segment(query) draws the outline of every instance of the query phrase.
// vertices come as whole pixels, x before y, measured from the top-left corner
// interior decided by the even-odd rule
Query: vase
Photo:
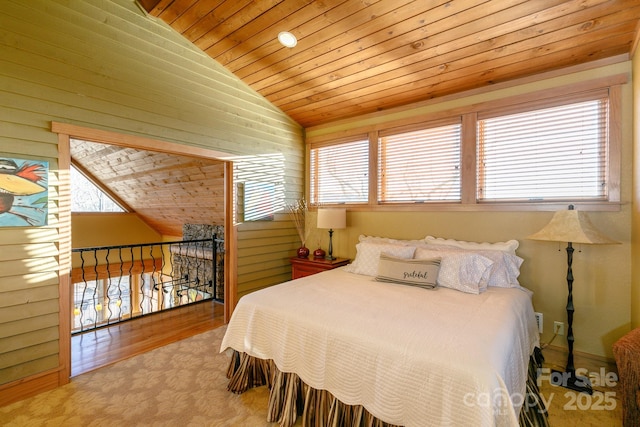
[[[324,250],[320,248],[319,248],[315,250],[313,254],[315,260],[316,259],[324,259],[326,254]]]
[[[310,252],[308,248],[306,248],[303,244],[297,251],[297,257],[300,258],[306,258],[308,257]]]

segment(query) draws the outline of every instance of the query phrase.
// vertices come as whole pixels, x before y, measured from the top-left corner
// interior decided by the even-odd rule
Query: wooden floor
[[[127,358],[218,327],[224,323],[224,304],[208,301],[147,316],[105,328],[73,336],[71,340],[71,373],[72,377]]]

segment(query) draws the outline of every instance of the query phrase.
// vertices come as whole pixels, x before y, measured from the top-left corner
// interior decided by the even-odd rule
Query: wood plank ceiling
[[[161,19],[306,128],[341,119],[387,109],[609,57],[630,54],[637,44],[640,0],[334,0],[137,0],[150,14]],[[285,48],[277,42],[277,33],[287,30],[299,39],[296,48]]]
[[[205,224],[224,224],[224,162],[109,145],[73,139],[70,145],[72,161],[78,170],[116,199],[122,202],[129,211],[134,212],[149,226],[164,236],[182,236],[182,225],[186,223]]]

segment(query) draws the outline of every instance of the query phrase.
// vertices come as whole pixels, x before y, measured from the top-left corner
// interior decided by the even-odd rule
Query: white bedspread
[[[518,412],[524,395],[529,355],[539,343],[530,293],[523,289],[490,288],[479,296],[444,288],[429,290],[397,284],[376,282],[372,277],[345,272],[340,268],[278,285],[244,296],[236,306],[219,351],[231,348],[261,359],[273,359],[280,371],[296,373],[307,384],[317,389],[326,389],[345,404],[362,404],[370,413],[386,422],[407,426],[517,426]]]

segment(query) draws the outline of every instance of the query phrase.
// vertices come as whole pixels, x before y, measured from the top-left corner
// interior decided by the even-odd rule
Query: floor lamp
[[[332,239],[333,229],[344,229],[346,226],[346,209],[323,208],[319,208],[317,215],[317,227],[321,229],[329,229],[329,242],[328,253],[326,257],[327,260],[336,260],[333,256],[333,252]]]
[[[574,310],[572,291],[574,278],[572,273],[573,243],[586,244],[614,244],[621,243],[607,237],[596,229],[589,219],[585,212],[575,210],[573,205],[569,205],[569,209],[556,212],[549,223],[542,229],[527,239],[535,240],[561,242],[567,242],[567,260],[568,264],[567,277],[568,294],[566,307],[568,327],[567,332],[568,355],[567,364],[564,372],[560,372],[562,384],[557,384],[576,391],[592,394],[592,387],[589,378],[576,375],[573,357],[573,349],[574,339],[572,327]]]

